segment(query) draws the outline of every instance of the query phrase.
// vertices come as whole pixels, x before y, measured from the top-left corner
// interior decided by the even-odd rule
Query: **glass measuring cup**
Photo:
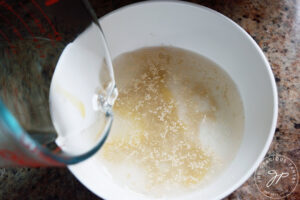
[[[35,166],[58,166],[77,163],[93,155],[103,144],[109,132],[113,120],[113,116],[110,109],[117,95],[110,58],[102,31],[98,28],[96,33],[98,37],[93,43],[97,48],[92,51],[87,47],[83,47],[85,53],[76,54],[76,59],[88,63],[88,66],[78,67],[76,76],[72,78],[73,70],[62,63],[66,56],[72,56],[69,50],[73,48],[79,35],[96,26],[95,17],[88,2],[79,0],[1,0],[0,5],[0,166],[18,165]],[[87,84],[85,88],[66,89],[65,85],[76,85],[84,78],[89,83],[89,75],[93,76],[92,84]],[[90,93],[84,94],[87,87]],[[72,72],[67,74],[66,68]],[[82,114],[82,118],[75,117]],[[86,96],[82,98],[81,92]],[[91,58],[94,62],[89,62]]]

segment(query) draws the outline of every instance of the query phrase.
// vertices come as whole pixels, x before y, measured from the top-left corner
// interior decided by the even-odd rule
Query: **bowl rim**
[[[264,146],[261,152],[252,165],[244,175],[234,184],[228,189],[223,192],[219,195],[213,199],[220,199],[224,198],[229,195],[241,186],[245,182],[246,182],[255,171],[263,160],[266,154],[269,149],[271,143],[275,132],[278,116],[278,95],[277,88],[274,75],[270,65],[266,57],[263,52],[259,46],[251,36],[238,24],[228,17],[210,8],[194,3],[181,1],[171,0],[159,0],[157,1],[147,1],[139,2],[127,5],[117,9],[110,12],[98,19],[100,22],[121,11],[132,8],[152,4],[165,4],[186,6],[193,7],[198,9],[202,9],[228,22],[233,25],[236,29],[238,31],[242,34],[246,36],[249,41],[254,47],[257,52],[258,52],[260,57],[262,58],[263,64],[266,67],[268,75],[270,79],[271,83],[273,99],[273,106],[272,121],[269,128],[268,138],[267,138]],[[68,166],[68,168],[75,177],[87,188],[96,195],[100,197],[95,191],[84,184],[84,180],[76,175],[76,172],[72,169],[77,167],[75,166]]]

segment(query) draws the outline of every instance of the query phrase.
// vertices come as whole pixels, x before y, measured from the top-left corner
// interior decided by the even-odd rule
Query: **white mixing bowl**
[[[142,2],[119,9],[103,17],[100,21],[108,41],[113,58],[125,52],[148,46],[170,45],[196,52],[212,60],[228,73],[237,86],[243,102],[245,115],[245,127],[243,139],[239,151],[231,164],[217,180],[206,187],[176,198],[185,200],[198,199],[210,200],[224,198],[244,183],[256,169],[266,153],[272,140],[277,118],[277,90],[270,66],[262,51],[252,38],[238,25],[226,17],[208,8],[189,3],[179,2]],[[145,197],[120,187],[112,181],[94,156],[80,164],[68,166],[72,173],[89,189],[97,195],[108,200],[134,200],[149,199]],[[94,35],[95,27],[85,32],[92,42]]]

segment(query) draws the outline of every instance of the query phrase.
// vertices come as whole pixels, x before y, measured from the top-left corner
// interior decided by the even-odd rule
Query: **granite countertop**
[[[279,98],[279,113],[276,132],[268,154],[277,153],[289,157],[297,166],[300,171],[300,83],[299,79],[300,71],[300,0],[242,0],[238,1],[230,0],[194,0],[193,2],[209,7],[222,13],[232,19],[246,30],[258,44],[264,52],[270,63],[276,80]],[[71,200],[84,199],[95,200],[99,198],[93,194],[80,183],[76,179],[66,168],[52,168],[0,168],[0,200],[39,199],[43,200],[58,199],[73,199]],[[268,199],[260,193],[255,185],[253,175],[248,181],[225,199]],[[115,1],[99,1],[93,0],[92,2],[99,17],[109,12],[132,2],[127,0]],[[285,199],[295,200],[300,198],[300,187],[298,183],[296,190]]]

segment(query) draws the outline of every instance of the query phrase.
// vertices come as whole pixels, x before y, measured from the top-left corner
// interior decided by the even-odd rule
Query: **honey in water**
[[[120,55],[114,60],[115,74],[119,95],[113,109],[115,118],[110,136],[100,152],[101,160],[114,180],[120,184],[134,191],[145,194],[157,196],[174,195],[203,186],[213,181],[229,163],[233,159],[241,141],[243,129],[243,107],[237,90],[233,82],[228,75],[212,62],[197,54],[182,49],[167,47],[151,47]]]

